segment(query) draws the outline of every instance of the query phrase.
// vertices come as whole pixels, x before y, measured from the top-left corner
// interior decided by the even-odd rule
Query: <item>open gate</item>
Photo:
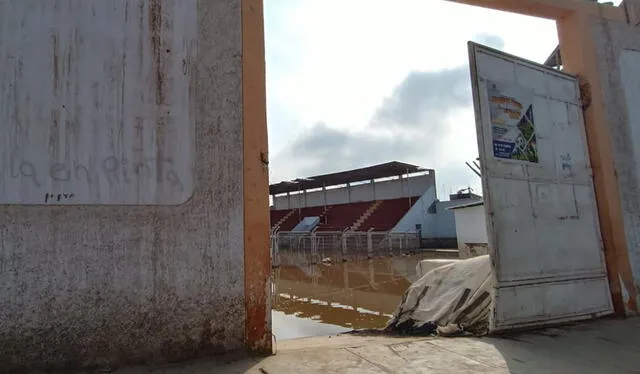
[[[578,82],[576,78],[547,67],[474,43],[469,43],[470,64],[487,225],[494,277],[493,310],[491,317],[491,331],[587,319],[613,312],[601,239]]]

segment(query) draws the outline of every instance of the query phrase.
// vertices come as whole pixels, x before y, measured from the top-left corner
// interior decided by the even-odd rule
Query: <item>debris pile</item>
[[[404,295],[401,303],[385,329],[387,333],[410,335],[427,335],[456,336],[472,334],[478,336],[487,334],[488,330],[491,305],[492,274],[489,255],[481,256],[454,262],[431,270],[410,286]]]

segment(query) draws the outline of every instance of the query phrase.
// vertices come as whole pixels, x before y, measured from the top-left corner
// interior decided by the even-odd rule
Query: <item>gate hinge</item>
[[[579,75],[578,77],[579,81],[580,99],[582,110],[587,110],[590,106],[592,102],[591,87],[588,81],[583,77]]]

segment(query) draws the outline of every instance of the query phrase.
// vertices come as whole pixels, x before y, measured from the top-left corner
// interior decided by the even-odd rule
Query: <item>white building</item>
[[[447,208],[454,212],[457,242],[461,258],[466,258],[488,253],[488,241],[486,219],[486,215],[483,201],[478,201],[454,206]]]

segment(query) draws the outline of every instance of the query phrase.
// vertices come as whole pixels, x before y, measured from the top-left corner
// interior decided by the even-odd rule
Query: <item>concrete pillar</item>
[[[369,258],[368,263],[369,281],[369,285],[373,288],[375,289],[376,284],[375,281],[375,264],[373,260]]]
[[[374,179],[373,179],[369,182],[371,183],[372,191],[372,200],[375,201],[376,199],[376,184]]]
[[[618,181],[619,174],[616,170],[615,152],[620,152],[612,147],[613,141],[612,134],[618,124],[612,121],[614,117],[608,115],[608,111],[615,107],[615,102],[624,100],[613,100],[612,87],[605,87],[605,80],[611,74],[615,74],[618,68],[617,56],[602,56],[603,63],[598,63],[599,55],[613,52],[613,40],[609,40],[612,25],[606,20],[580,12],[576,12],[557,21],[562,58],[565,72],[579,76],[583,98],[585,123],[600,223],[610,287],[615,310],[617,315],[634,314],[638,311],[636,296],[625,233],[625,225],[621,200],[621,193]],[[598,25],[606,25],[605,32],[597,31]],[[621,21],[616,24],[624,26]]]
[[[304,204],[304,208],[308,207],[307,192],[307,190],[304,190],[303,192]]]
[[[324,202],[324,206],[326,209],[327,203],[327,193],[326,186],[323,185],[322,189]]]
[[[342,266],[343,268],[343,286],[345,290],[350,288],[349,277],[348,264],[347,262],[343,262]]]
[[[407,195],[406,187],[406,183],[405,179],[403,175],[398,175],[400,183],[402,196],[400,197],[406,197]]]
[[[343,232],[343,233],[341,236],[341,247],[343,256],[346,255],[347,249],[347,235],[349,235],[345,232]]]

